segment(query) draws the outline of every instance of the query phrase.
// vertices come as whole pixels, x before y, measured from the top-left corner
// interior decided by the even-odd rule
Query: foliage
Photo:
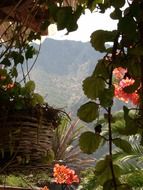
[[[12,186],[15,187],[13,186],[22,187],[28,187],[28,185],[23,181],[21,177],[12,175],[8,175],[10,176],[7,176],[5,180],[5,184],[7,184],[8,186]]]
[[[42,96],[38,93],[34,92],[35,86],[34,82],[30,80],[30,72],[34,65],[37,59],[41,45],[39,46],[39,50],[37,50],[33,47],[32,42],[37,39],[40,40],[42,35],[46,34],[47,29],[50,24],[56,23],[58,30],[66,28],[68,32],[70,32],[77,29],[77,21],[79,17],[83,11],[83,7],[75,2],[63,1],[53,1],[41,0],[35,1],[29,0],[31,1],[16,1],[12,1],[0,3],[0,7],[3,15],[1,19],[0,50],[0,95],[1,93],[0,106],[2,107],[6,106],[6,109],[13,107],[15,109],[19,109],[26,108],[31,106],[33,107],[38,104],[42,104],[44,100]],[[29,59],[35,58],[32,64],[29,63]]]
[[[97,189],[96,186],[96,177],[94,173],[94,168],[89,168],[87,169],[82,172],[81,173],[81,182],[79,186],[79,190],[80,189],[92,190]]]
[[[143,186],[143,172],[141,171],[137,171],[133,173],[128,176],[127,177],[126,179],[128,184],[133,187],[136,188],[142,188]]]
[[[136,1],[113,1],[115,0],[108,1],[104,1],[82,1],[86,7],[90,9],[91,11],[95,9],[103,13],[105,12],[107,8],[113,7],[113,11],[110,16],[113,19],[117,20],[117,29],[113,31],[98,30],[92,33],[90,42],[94,49],[101,52],[105,52],[103,59],[99,60],[92,74],[83,81],[83,90],[89,101],[80,107],[77,114],[81,120],[89,123],[94,122],[98,127],[98,123],[102,126],[101,130],[95,130],[87,140],[87,134],[85,133],[81,135],[79,143],[82,144],[81,149],[87,153],[92,153],[101,147],[95,145],[100,143],[101,139],[107,144],[109,145],[109,150],[107,155],[96,163],[95,170],[95,174],[97,179],[96,183],[102,186],[104,190],[109,189],[132,189],[132,184],[122,182],[121,177],[124,173],[125,166],[121,167],[114,159],[115,154],[114,147],[121,150],[127,157],[132,154],[133,148],[128,140],[132,136],[138,135],[140,143],[138,146],[142,146],[142,132],[143,103],[142,105],[143,97],[143,59],[142,55],[143,45],[143,37],[142,2],[138,0]],[[112,110],[116,97],[125,102],[132,101],[132,107],[128,108],[125,104],[123,107],[123,116],[122,121],[115,121]],[[105,126],[100,123],[99,123],[99,118],[103,112],[106,121],[106,136],[103,135],[101,131]],[[132,109],[134,109],[135,113],[134,115],[130,114]],[[135,164],[139,161],[134,159],[133,162]],[[110,48],[106,45],[110,42]],[[97,134],[101,138],[96,138]],[[138,168],[142,168],[140,164]],[[105,111],[100,112],[101,109]]]
[[[120,180],[124,173],[124,169],[114,161],[114,156],[117,154],[113,152],[115,146],[123,151],[121,152],[128,155],[132,151],[132,147],[127,140],[130,136],[139,135],[140,139],[140,146],[142,146],[143,122],[143,18],[142,20],[143,4],[141,0],[122,0],[118,1],[114,0],[87,0],[71,1],[75,3],[73,7],[70,1],[48,1],[39,1],[38,7],[43,8],[46,12],[48,9],[47,20],[44,16],[43,25],[47,26],[51,23],[57,23],[58,30],[66,28],[68,32],[76,30],[77,26],[76,21],[86,8],[90,9],[91,11],[96,10],[103,14],[108,8],[113,7],[113,12],[109,15],[113,20],[117,20],[117,29],[113,31],[99,30],[95,31],[91,36],[91,44],[95,50],[106,53],[101,60],[99,60],[92,74],[83,81],[83,91],[89,100],[83,105],[79,109],[77,114],[80,119],[88,123],[94,122],[98,126],[99,118],[101,114],[100,110],[104,110],[104,115],[107,125],[107,130],[106,137],[102,135],[101,130],[95,129],[95,132],[83,133],[80,138],[80,148],[86,153],[92,153],[100,148],[101,139],[109,144],[109,150],[107,155],[96,163],[95,170],[96,179],[97,186],[102,186],[104,190],[108,189],[115,190],[131,189],[132,184],[125,183]],[[4,65],[1,76],[4,77],[1,81],[2,92],[14,83],[12,79],[17,77],[17,64],[23,64],[24,59],[26,60],[32,57],[34,53],[33,49],[29,44],[33,39],[38,38],[33,33],[26,38],[22,35],[13,35],[14,36],[18,36],[18,39],[12,38],[12,43],[8,43],[4,42],[5,46],[1,56],[2,65]],[[123,123],[114,121],[112,109],[115,102],[115,96],[120,99],[127,102],[131,100],[133,104],[132,107],[123,106]],[[121,70],[125,68],[125,73],[123,73],[119,81],[117,79],[115,74],[115,69]],[[15,30],[21,31],[17,34],[23,34],[22,30],[18,30],[19,25],[15,25]],[[135,115],[131,114],[131,109],[135,109]],[[106,46],[110,42],[111,46]],[[8,68],[8,72],[4,70]],[[17,49],[13,49],[14,46]],[[24,41],[20,39],[25,39]]]
[[[26,188],[38,186],[43,186],[43,183],[48,182],[52,179],[49,177],[49,173],[44,171],[39,171],[37,172],[30,172],[30,174],[27,173],[23,174],[15,172],[15,173],[7,175],[0,175],[0,185],[10,186],[15,187],[21,187]]]
[[[83,130],[85,130],[85,127],[80,124],[79,120],[71,121],[69,117],[70,116],[63,116],[61,120],[61,122],[59,126],[55,129],[54,134],[53,140],[53,144],[52,148],[54,153],[54,162],[59,162],[67,165],[71,167],[76,169],[78,171],[83,169],[91,165],[95,162],[95,159],[93,157],[83,154],[79,147],[78,142],[79,137]]]

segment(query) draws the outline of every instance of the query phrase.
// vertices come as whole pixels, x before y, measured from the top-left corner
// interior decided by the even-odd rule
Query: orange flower
[[[127,71],[128,70],[121,67],[119,67],[113,70],[113,75],[115,76],[116,82],[114,85],[115,88],[114,93],[115,97],[122,101],[125,101],[123,102],[128,103],[130,101],[135,105],[137,105],[139,102],[139,96],[137,92],[138,91],[136,91],[132,93],[126,93],[124,90],[125,87],[129,86],[134,84],[135,80],[131,78],[125,77],[127,78],[124,78],[125,74]]]
[[[77,175],[76,175],[74,170],[71,169],[66,166],[57,164],[56,163],[53,170],[54,172],[53,177],[54,175],[54,180],[56,183],[63,184],[67,184],[69,185],[75,182],[75,183],[79,183],[79,179]]]
[[[39,190],[48,190],[50,189],[46,187],[48,186],[45,186]]]

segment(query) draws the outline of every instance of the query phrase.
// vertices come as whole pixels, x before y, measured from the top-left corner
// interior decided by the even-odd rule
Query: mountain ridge
[[[31,79],[35,81],[37,86],[37,91],[47,98],[46,99],[49,103],[49,105],[65,108],[65,110],[72,111],[76,111],[77,107],[80,106],[79,103],[82,103],[85,98],[82,89],[82,82],[85,78],[91,74],[97,62],[97,61],[104,55],[94,50],[89,42],[72,41],[66,40],[58,40],[47,38],[42,44],[38,58],[35,66],[31,72]],[[35,47],[38,48],[38,44],[34,44]]]

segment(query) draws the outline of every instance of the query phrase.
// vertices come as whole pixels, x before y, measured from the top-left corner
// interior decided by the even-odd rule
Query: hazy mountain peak
[[[83,42],[64,40],[56,40],[47,38],[42,44],[39,56],[36,64],[34,68],[31,73],[32,77],[37,83],[37,90],[41,92],[45,96],[50,105],[54,105],[57,107],[65,107],[69,110],[77,107],[84,97],[82,90],[82,81],[90,74],[91,74],[96,64],[98,59],[102,57],[101,53],[95,51],[91,46],[89,42]]]

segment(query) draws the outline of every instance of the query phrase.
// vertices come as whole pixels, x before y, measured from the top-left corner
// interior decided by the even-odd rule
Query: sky
[[[111,9],[108,9],[105,14],[98,13],[96,12],[92,13],[88,10],[85,11],[85,14],[80,17],[78,21],[78,27],[77,31],[73,32],[72,32],[68,35],[64,35],[66,34],[66,30],[60,31],[56,31],[56,27],[55,25],[51,25],[49,28],[49,33],[48,38],[50,38],[60,40],[65,40],[63,39],[79,41],[85,42],[90,41],[90,36],[94,31],[99,29],[108,30],[112,30],[116,29],[117,21],[114,20],[114,22],[110,17]],[[45,38],[46,37],[42,38],[45,39]]]

